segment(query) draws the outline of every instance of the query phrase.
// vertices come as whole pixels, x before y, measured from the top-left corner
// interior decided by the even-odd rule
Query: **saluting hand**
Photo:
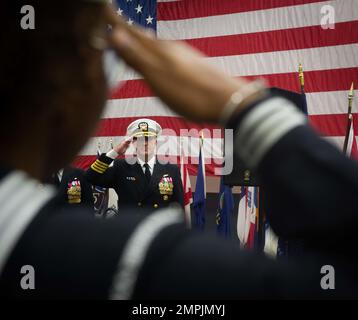
[[[183,42],[157,40],[150,33],[137,26],[130,26],[113,12],[111,18],[111,23],[113,27],[113,32],[110,38],[112,46],[126,63],[142,74],[152,89],[165,103],[175,111],[193,120],[217,122],[225,105],[233,94],[247,81],[243,79],[233,79],[208,63],[199,52]]]
[[[118,145],[113,148],[114,151],[118,153],[119,156],[124,155],[126,151],[130,145],[132,141],[132,139],[125,139]]]

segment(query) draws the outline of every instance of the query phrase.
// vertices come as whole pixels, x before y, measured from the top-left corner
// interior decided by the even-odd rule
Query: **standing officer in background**
[[[66,166],[66,167],[60,170],[56,173],[51,176],[49,183],[53,185],[58,188],[58,192],[60,196],[64,203],[79,205],[84,205],[90,207],[92,210],[94,207],[94,199],[92,191],[92,187],[85,177],[85,172],[79,168],[75,168],[70,166]]]
[[[170,164],[162,164],[157,160],[156,155],[157,139],[162,130],[161,126],[155,121],[148,119],[138,119],[130,124],[127,129],[127,135],[131,138],[125,140],[107,154],[103,154],[91,165],[86,174],[87,179],[93,184],[103,187],[114,188],[118,196],[118,206],[119,210],[129,206],[135,206],[147,209],[155,209],[165,207],[174,202],[178,203],[183,207],[183,188],[179,169],[176,165]],[[135,148],[135,155],[133,158],[119,159],[115,159],[119,156],[123,156],[132,142]],[[109,165],[114,161],[113,166]]]

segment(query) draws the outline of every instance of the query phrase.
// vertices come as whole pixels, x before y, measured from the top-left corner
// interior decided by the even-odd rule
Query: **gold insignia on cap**
[[[143,132],[147,132],[148,130],[148,123],[146,122],[141,122],[138,124],[138,128]]]

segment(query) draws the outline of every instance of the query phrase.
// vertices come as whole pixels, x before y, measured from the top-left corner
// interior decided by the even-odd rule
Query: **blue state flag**
[[[202,150],[202,141],[201,143],[199,157],[198,173],[197,178],[195,191],[193,199],[193,206],[195,222],[195,227],[198,229],[203,230],[205,226],[206,212],[206,198],[205,175],[205,167],[204,158]]]
[[[231,217],[233,213],[234,208],[234,204],[232,192],[232,188],[224,184],[224,180],[221,176],[220,185],[219,202],[216,217],[217,232],[218,234],[226,237],[230,237],[231,233],[231,227],[230,229],[231,221]]]

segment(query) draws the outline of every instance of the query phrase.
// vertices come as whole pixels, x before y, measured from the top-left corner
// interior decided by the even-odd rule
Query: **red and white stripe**
[[[184,158],[182,155],[181,160],[181,167],[180,165],[181,173],[181,177],[183,186],[184,196],[184,208],[185,220],[188,227],[191,227],[191,209],[190,205],[192,204],[193,200],[193,198],[191,184],[187,167],[187,165],[184,160]]]
[[[165,1],[158,2],[157,18],[157,33],[159,38],[170,40],[184,40],[207,55],[207,60],[234,77],[242,76],[252,79],[259,77],[266,79],[269,85],[298,92],[298,64],[302,62],[305,72],[305,84],[310,122],[327,139],[342,148],[347,124],[347,104],[348,90],[352,81],[358,84],[358,11],[357,0],[340,0],[328,1],[306,0],[253,0],[249,1],[229,0],[199,0]],[[208,128],[213,131],[215,126],[199,125],[185,120],[170,110],[157,99],[138,74],[129,69],[124,76],[126,83],[120,88],[112,92],[96,135],[76,160],[78,166],[87,167],[95,158],[97,141],[100,140],[102,147],[108,145],[111,137],[119,141],[125,134],[127,125],[133,120],[143,117],[151,118],[159,122],[163,128],[171,128],[178,134],[181,128]],[[324,30],[320,24],[322,19],[321,8],[325,5],[331,5],[335,11],[335,29]],[[206,143],[220,146],[209,157],[218,158],[222,156],[221,145],[216,138],[205,138]],[[357,105],[353,103],[353,118],[358,123]],[[207,166],[207,174],[213,174],[215,162]],[[194,174],[197,166],[189,163],[188,168],[190,174]],[[196,150],[189,157],[197,157]],[[173,158],[181,155],[174,153]]]
[[[255,205],[254,200],[256,189],[256,187],[241,187],[244,188],[244,196],[240,200],[238,208],[237,229],[237,234],[240,241],[241,247],[250,249],[254,249],[254,242],[256,221],[256,217],[258,208]]]

